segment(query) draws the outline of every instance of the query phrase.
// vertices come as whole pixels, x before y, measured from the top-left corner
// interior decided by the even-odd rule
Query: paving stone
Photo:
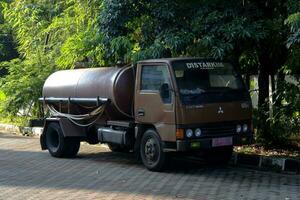
[[[285,170],[288,171],[300,172],[300,161],[289,159],[288,158],[285,162]]]
[[[237,157],[237,164],[247,165],[251,166],[258,167],[260,163],[260,156],[256,155],[240,154],[238,154]]]

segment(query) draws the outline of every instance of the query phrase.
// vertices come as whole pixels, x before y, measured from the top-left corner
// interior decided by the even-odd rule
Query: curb
[[[287,158],[270,157],[266,156],[257,155],[243,154],[234,152],[233,157],[233,164],[239,166],[245,166],[257,168],[263,170],[273,171],[277,172],[298,173],[296,174],[300,173],[300,160],[293,159]]]
[[[0,131],[3,131],[15,134],[21,134],[21,127],[15,125],[5,124],[0,124]]]

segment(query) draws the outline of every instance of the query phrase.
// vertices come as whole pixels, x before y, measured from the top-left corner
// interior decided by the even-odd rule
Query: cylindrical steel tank
[[[119,119],[130,118],[132,115],[134,96],[134,86],[135,82],[134,67],[104,67],[102,68],[91,68],[85,69],[65,70],[56,72],[49,76],[44,85],[43,90],[43,97],[70,98],[68,97],[85,98],[107,98],[111,100],[111,104],[106,108],[106,118],[115,120]],[[77,111],[72,113],[83,112],[85,111],[84,107],[72,105],[72,109],[77,110]]]

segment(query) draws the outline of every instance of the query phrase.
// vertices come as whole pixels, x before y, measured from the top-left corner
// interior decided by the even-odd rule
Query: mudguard
[[[51,122],[58,122],[62,130],[64,137],[75,137],[86,138],[87,136],[86,129],[85,127],[81,127],[74,124],[69,120],[66,118],[48,118],[45,120],[43,132],[40,138],[40,142],[42,150],[48,149],[47,148],[45,140],[45,134],[47,130],[48,126]]]

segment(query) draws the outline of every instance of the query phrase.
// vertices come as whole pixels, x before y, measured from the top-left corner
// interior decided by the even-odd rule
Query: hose
[[[64,113],[62,113],[58,111],[51,105],[47,105],[48,109],[49,109],[51,114],[55,116],[62,117],[64,117],[68,119],[73,123],[76,125],[83,127],[91,126],[92,125],[102,116],[104,111],[105,111],[105,105],[103,105],[97,108],[89,113],[86,114],[76,115]],[[76,121],[89,120],[95,117],[97,118],[91,122],[87,124],[83,124]]]

